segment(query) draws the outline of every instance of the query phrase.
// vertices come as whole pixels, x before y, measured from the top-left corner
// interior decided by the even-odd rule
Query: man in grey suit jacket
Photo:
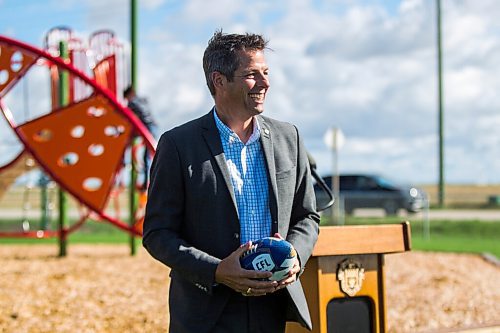
[[[296,321],[311,330],[311,321],[302,287],[298,278],[311,254],[318,235],[318,217],[306,151],[296,128],[292,125],[262,116],[264,101],[269,86],[268,69],[264,56],[267,43],[260,35],[248,34],[241,35],[216,32],[205,51],[203,63],[208,86],[215,101],[215,107],[206,115],[164,133],[160,139],[151,169],[151,180],[144,224],[143,244],[152,256],[172,269],[169,297],[170,319],[170,333],[230,333],[284,332],[286,320]],[[297,250],[298,258],[288,277],[281,281],[267,281],[271,273],[245,270],[239,265],[239,257],[250,248],[252,240],[272,235],[285,237]]]

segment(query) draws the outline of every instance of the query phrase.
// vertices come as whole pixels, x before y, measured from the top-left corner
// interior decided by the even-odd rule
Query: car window
[[[376,177],[376,181],[379,186],[383,188],[389,189],[393,189],[397,187],[394,181],[381,177]]]
[[[356,188],[355,177],[351,176],[340,176],[339,183],[339,188],[343,190],[353,190]]]
[[[357,189],[362,190],[368,190],[373,189],[377,187],[376,183],[373,178],[364,176],[359,176],[357,179],[357,186],[356,184]]]

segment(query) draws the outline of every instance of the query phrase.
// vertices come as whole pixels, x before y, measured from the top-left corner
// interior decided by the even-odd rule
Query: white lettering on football
[[[252,265],[255,270],[262,271],[270,271],[274,269],[275,265],[271,258],[270,254],[261,254],[257,256],[252,260]]]

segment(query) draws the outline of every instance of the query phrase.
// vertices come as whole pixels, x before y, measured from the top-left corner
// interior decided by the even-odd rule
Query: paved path
[[[494,221],[500,222],[500,209],[471,210],[451,209],[444,209],[442,210],[430,210],[428,213],[428,217],[430,220],[435,219],[466,220],[471,220]],[[381,209],[357,209],[354,213],[355,216],[362,217],[384,217],[386,213]],[[21,218],[22,214],[23,214],[21,209],[0,209],[0,218]],[[427,213],[425,212],[421,212],[416,214],[408,214],[404,211],[400,211],[399,216],[411,220],[420,219],[418,220],[424,219]],[[40,211],[33,210],[28,213],[28,218],[33,219],[40,218]],[[78,211],[73,210],[69,212],[69,216],[73,218],[79,217]],[[115,214],[112,210],[107,213],[114,217]],[[122,212],[122,218],[127,218],[126,212]],[[57,217],[57,212],[53,212],[53,216]]]
[[[407,218],[410,220],[420,219],[424,219],[427,215],[430,220],[435,219],[465,220],[500,221],[500,209],[495,210],[491,209],[479,210],[445,209],[441,210],[429,210],[428,213],[424,211],[416,214],[408,214],[402,211],[399,214],[400,217]],[[355,216],[364,217],[382,217],[386,215],[382,209],[359,209],[355,211]]]

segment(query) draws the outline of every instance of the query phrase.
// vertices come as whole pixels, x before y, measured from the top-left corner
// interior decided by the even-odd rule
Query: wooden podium
[[[410,226],[408,222],[399,224],[347,226],[335,226],[321,227],[319,237],[311,258],[307,263],[306,268],[300,279],[302,283],[311,315],[314,333],[379,333],[386,332],[385,292],[384,285],[384,254],[409,251],[411,247]],[[309,331],[295,323],[287,323],[286,333],[305,333]]]

